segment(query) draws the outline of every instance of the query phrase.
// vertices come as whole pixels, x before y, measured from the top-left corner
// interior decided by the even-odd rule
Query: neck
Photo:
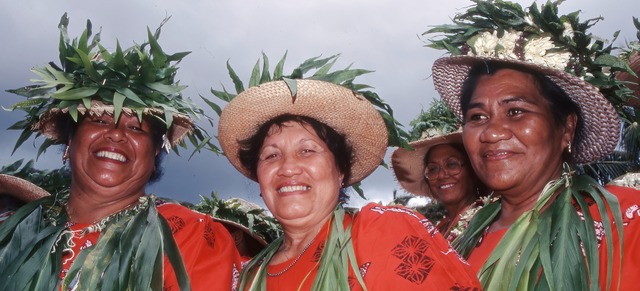
[[[284,235],[284,239],[282,244],[279,249],[270,262],[272,264],[278,264],[294,258],[302,253],[311,244],[327,222],[332,218],[332,214],[321,222],[309,228],[294,228],[283,225]]]
[[[522,214],[534,208],[538,199],[542,193],[542,191],[549,182],[555,180],[563,173],[559,170],[546,181],[539,182],[538,185],[531,190],[524,193],[496,192],[501,198],[501,207],[499,217],[491,225],[489,231],[494,231],[510,227]],[[549,201],[542,209],[543,211],[552,202],[561,190],[558,190]]]
[[[76,223],[92,224],[110,215],[132,207],[138,204],[138,198],[145,194],[144,193],[135,195],[105,197],[97,195],[92,195],[72,185],[68,202],[66,206],[70,221]]]
[[[464,199],[459,201],[459,202],[452,204],[445,205],[445,210],[447,211],[447,215],[452,219],[459,215],[464,211],[466,210],[468,206],[474,203],[476,199],[475,195],[471,195],[473,196],[469,196]]]

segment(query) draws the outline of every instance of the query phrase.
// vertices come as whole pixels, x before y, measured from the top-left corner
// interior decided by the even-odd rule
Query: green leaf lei
[[[146,109],[152,109],[156,112],[163,111],[165,116],[151,115],[170,128],[173,122],[173,113],[180,114],[194,118],[205,116],[203,110],[188,98],[184,98],[180,93],[185,87],[176,82],[177,64],[191,52],[165,53],[158,42],[162,27],[170,18],[165,18],[157,29],[153,32],[147,28],[148,41],[123,50],[118,41],[114,52],[110,52],[101,44],[100,31],[93,35],[91,20],[87,20],[86,28],[79,38],[70,39],[67,32],[69,21],[66,13],[62,16],[58,26],[60,31],[59,52],[59,65],[51,61],[45,66],[31,69],[40,79],[31,79],[37,84],[6,91],[28,98],[11,106],[7,110],[23,110],[26,114],[25,119],[15,123],[8,129],[23,130],[12,151],[19,147],[33,134],[33,130],[40,121],[41,116],[52,109],[66,109],[75,122],[78,118],[80,105],[91,109],[91,99],[101,100],[105,105],[114,105],[114,115],[117,120],[124,108],[132,109],[140,119]],[[211,143],[206,132],[196,125],[188,138],[198,150],[204,147],[218,153],[217,147]],[[47,138],[39,147],[38,156],[53,144],[66,141],[54,141]],[[186,147],[183,141],[177,141],[182,147]]]
[[[345,230],[344,223],[345,210],[339,206],[333,213],[330,232],[325,244],[316,276],[311,290],[350,290],[348,279],[348,271],[350,267],[353,270],[356,277],[363,290],[367,290],[359,271],[351,237],[351,224]],[[251,261],[243,270],[240,277],[240,285],[239,290],[249,290],[254,291],[263,290],[267,290],[267,281],[266,277],[268,265],[272,257],[278,250],[283,241],[283,237],[280,237],[255,257]]]
[[[479,273],[479,277],[485,289],[490,290],[600,290],[598,242],[594,228],[593,218],[589,211],[588,199],[592,199],[601,214],[607,248],[608,262],[606,287],[611,290],[617,287],[611,285],[613,264],[622,264],[622,258],[618,261],[613,259],[613,224],[620,239],[619,248],[623,248],[622,214],[616,197],[587,175],[572,177],[569,167],[565,166],[562,176],[546,185],[533,208],[522,214],[508,230],[492,252]],[[494,220],[500,212],[500,201],[488,205],[481,209],[471,221],[466,231],[452,244],[463,257],[468,258],[487,228]],[[612,212],[613,220],[607,213],[607,208]],[[561,191],[555,199],[554,194]]]
[[[190,290],[189,278],[170,228],[165,219],[157,212],[155,196],[142,196],[139,205],[111,216],[106,222],[106,227],[101,233],[96,244],[81,251],[72,264],[62,284],[63,291],[72,286],[76,290],[162,290],[163,282],[163,259],[165,254],[174,269],[181,290]],[[50,196],[30,203],[21,208],[9,219],[0,226],[0,286],[0,290],[59,290],[63,253],[67,247],[72,235],[67,226],[68,216],[65,210],[66,196]]]

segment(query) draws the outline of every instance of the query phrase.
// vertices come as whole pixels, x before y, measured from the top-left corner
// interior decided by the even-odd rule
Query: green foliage
[[[408,147],[407,139],[410,135],[402,129],[400,124],[393,116],[393,110],[378,94],[370,90],[371,86],[364,84],[355,83],[355,78],[372,71],[361,69],[353,69],[349,66],[341,70],[330,71],[340,55],[334,55],[326,58],[314,57],[306,60],[287,75],[283,74],[287,52],[277,63],[272,73],[270,73],[270,65],[268,57],[262,53],[262,66],[259,59],[254,66],[248,83],[250,88],[263,83],[278,80],[284,80],[294,91],[296,87],[294,84],[296,79],[320,80],[340,85],[360,94],[370,101],[384,119],[388,132],[388,146],[393,147],[397,146]],[[236,96],[245,90],[244,84],[227,61],[227,68],[235,89],[235,93],[229,92],[222,84],[222,90],[211,89],[212,94],[224,102],[229,102]],[[200,97],[220,116],[222,110],[220,106],[203,96]],[[366,199],[359,183],[351,186],[362,198]],[[388,167],[383,161],[381,166]]]
[[[22,130],[22,134],[14,147],[14,151],[33,134],[32,129],[43,114],[53,108],[68,109],[71,117],[77,122],[78,106],[83,105],[89,109],[92,99],[98,99],[107,104],[114,105],[116,120],[124,107],[131,108],[140,116],[145,108],[156,108],[164,111],[164,118],[158,118],[169,127],[172,123],[173,113],[181,113],[198,119],[204,115],[204,111],[188,99],[183,98],[180,92],[187,86],[181,86],[175,79],[178,63],[190,52],[181,52],[173,54],[166,54],[157,41],[160,35],[162,26],[170,19],[165,18],[153,34],[147,27],[148,41],[123,50],[117,42],[115,52],[110,52],[101,44],[100,33],[92,34],[92,23],[88,20],[85,29],[79,38],[70,40],[67,33],[68,19],[66,12],[60,19],[59,65],[52,62],[44,66],[31,69],[40,79],[31,79],[37,84],[6,91],[28,98],[13,105],[7,110],[23,110],[26,114],[25,119],[13,124],[10,129]],[[195,133],[188,139],[199,149],[205,147],[217,153],[217,148],[211,143],[205,131],[196,126]],[[41,144],[38,155],[55,142],[48,140]],[[182,141],[181,146],[186,147]]]
[[[263,208],[248,207],[247,203],[239,199],[234,198],[226,200],[219,198],[216,192],[212,192],[211,198],[202,196],[202,200],[197,204],[190,207],[192,209],[222,219],[238,223],[248,228],[249,230],[263,238],[269,244],[281,235],[282,231],[280,225],[276,219],[266,214]]]
[[[410,122],[410,126],[412,126],[410,133],[410,141],[416,141],[425,137],[425,133],[433,131],[439,134],[446,134],[458,130],[461,125],[461,121],[446,105],[443,101],[438,99],[432,101],[430,108],[426,111],[423,110],[414,120]],[[428,133],[427,136],[431,136]]]

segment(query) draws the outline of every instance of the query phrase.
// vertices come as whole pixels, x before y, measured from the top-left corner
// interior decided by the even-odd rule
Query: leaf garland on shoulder
[[[359,270],[351,237],[351,225],[348,225],[345,230],[344,221],[345,215],[356,215],[356,213],[346,212],[344,208],[340,206],[334,211],[330,224],[330,231],[325,243],[317,272],[311,290],[349,290],[348,271],[350,267],[353,271],[359,284],[365,291],[367,290]],[[280,237],[272,243],[260,253],[253,258],[243,270],[240,277],[240,281],[239,290],[249,290],[254,291],[267,290],[267,271],[270,260],[277,251],[282,243],[284,238]]]
[[[599,274],[600,257],[598,252],[599,242],[594,229],[594,223],[587,200],[593,200],[601,214],[607,248],[607,269],[606,286],[610,289],[617,287],[611,285],[613,264],[622,265],[622,259],[614,260],[612,235],[615,231],[618,237],[623,238],[622,216],[617,199],[589,176],[583,175],[571,177],[570,168],[566,167],[561,177],[547,184],[538,199],[533,209],[523,213],[507,231],[478,273],[485,290],[599,290],[601,285]],[[471,221],[465,233],[452,244],[463,257],[468,258],[487,228],[500,212],[500,201],[484,206]],[[618,248],[623,249],[623,240],[620,239]],[[613,217],[606,215],[608,208],[611,212]],[[560,194],[554,198],[554,192]]]
[[[0,226],[0,278],[6,278],[0,282],[0,290],[58,290],[61,286],[64,291],[70,286],[74,290],[116,290],[161,290],[163,283],[163,259],[165,254],[174,270],[181,290],[190,290],[189,278],[169,226],[165,219],[157,212],[155,196],[144,196],[140,198],[140,204],[131,209],[120,212],[107,222],[107,226],[101,233],[96,244],[81,251],[74,261],[60,287],[60,277],[62,256],[72,235],[67,226],[68,216],[64,208],[65,195],[45,197],[30,203],[21,208],[11,217]]]
[[[342,70],[330,71],[340,55],[335,55],[325,58],[315,57],[305,60],[288,75],[284,75],[283,71],[287,54],[286,52],[276,65],[273,73],[269,73],[270,67],[268,56],[262,53],[262,67],[258,59],[252,70],[248,88],[272,81],[283,80],[293,91],[295,87],[295,79],[321,80],[343,86],[365,97],[373,105],[383,118],[388,131],[388,147],[398,146],[409,148],[407,140],[410,135],[401,128],[402,124],[393,117],[393,110],[378,94],[370,90],[371,86],[354,82],[356,77],[372,72],[364,69],[354,69],[349,66]],[[228,61],[227,68],[236,92],[231,94],[222,84],[222,90],[211,89],[211,93],[224,102],[229,102],[236,96],[245,90],[244,84]],[[222,108],[214,102],[203,96],[199,96],[220,116]],[[359,183],[351,185],[360,196],[366,199]],[[387,168],[389,167],[383,161],[381,165]],[[315,69],[315,73],[309,73]]]
[[[168,128],[172,125],[173,113],[180,113],[196,119],[205,116],[203,110],[188,98],[184,98],[180,93],[185,87],[176,82],[177,64],[191,52],[180,52],[172,54],[165,53],[158,42],[162,27],[171,17],[165,18],[154,32],[147,28],[148,41],[123,50],[117,41],[115,52],[109,52],[101,43],[100,30],[94,36],[91,21],[87,20],[86,27],[80,37],[70,40],[67,31],[69,20],[66,13],[62,16],[58,26],[60,31],[59,52],[59,66],[52,61],[43,67],[37,67],[31,70],[40,78],[30,80],[38,84],[6,91],[28,98],[15,104],[4,110],[21,110],[27,113],[24,119],[15,123],[8,129],[23,130],[15,145],[12,153],[26,141],[33,133],[33,129],[44,113],[54,108],[68,110],[73,120],[77,122],[78,114],[78,106],[91,107],[91,99],[98,99],[106,104],[114,106],[114,117],[118,118],[124,107],[132,109],[141,119],[144,108],[152,108],[164,111],[164,118],[158,117]],[[209,141],[210,137],[196,124],[195,129],[188,137],[197,150],[204,147],[218,153],[217,147]],[[39,147],[38,156],[55,142],[47,138]],[[184,141],[178,141],[181,147],[186,148]],[[177,147],[173,150],[178,153]]]

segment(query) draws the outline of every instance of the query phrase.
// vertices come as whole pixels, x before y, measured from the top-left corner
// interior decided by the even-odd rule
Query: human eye
[[[461,167],[461,162],[457,160],[453,159],[452,160],[448,160],[445,166],[448,168],[446,169],[457,169]]]
[[[507,116],[518,116],[526,112],[525,111],[525,110],[521,108],[515,107],[507,110]]]
[[[425,171],[427,175],[431,175],[436,174],[439,172],[440,167],[438,165],[434,164],[430,164],[426,166]]]
[[[487,115],[479,110],[469,110],[465,116],[464,121],[466,122],[464,123],[475,122],[481,122],[487,119],[488,119]]]
[[[91,117],[91,123],[97,124],[100,125],[105,125],[110,124],[110,122],[109,118],[104,115],[100,116],[97,116]]]
[[[276,150],[270,149],[266,149],[268,150],[263,150],[259,157],[259,159],[264,161],[277,159],[279,156],[279,152]]]

